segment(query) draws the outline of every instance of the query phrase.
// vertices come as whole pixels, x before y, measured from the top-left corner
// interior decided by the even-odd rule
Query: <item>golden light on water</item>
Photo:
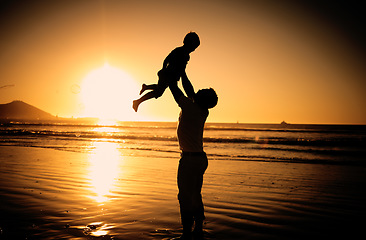
[[[118,121],[113,119],[105,119],[101,118],[103,119],[99,119],[97,123],[97,125],[102,126],[116,126],[118,125]],[[100,132],[107,132],[107,130],[101,129],[100,128]],[[110,130],[114,130],[111,128],[109,128],[108,131]]]
[[[89,171],[89,176],[91,183],[91,189],[93,193],[89,197],[95,200],[96,202],[101,203],[108,201],[111,198],[112,192],[115,187],[115,183],[119,177],[120,173],[120,169],[119,167],[121,159],[120,153],[118,149],[118,144],[110,142],[94,142],[95,149],[91,152],[89,159],[90,164]]]
[[[76,227],[79,229],[83,231],[85,235],[89,235],[95,237],[102,237],[108,235],[110,230],[114,228],[116,226],[109,224],[107,224],[103,222],[94,222],[92,223],[91,223],[85,227],[86,226],[82,226]]]

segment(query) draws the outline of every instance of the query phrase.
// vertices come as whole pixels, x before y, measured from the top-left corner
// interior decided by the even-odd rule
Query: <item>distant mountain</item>
[[[12,119],[31,120],[49,120],[56,119],[56,117],[46,112],[26,103],[21,101],[13,101],[13,102],[5,104],[0,104],[0,119]]]

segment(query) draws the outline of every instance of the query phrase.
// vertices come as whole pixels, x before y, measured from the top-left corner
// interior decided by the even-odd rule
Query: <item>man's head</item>
[[[216,92],[211,88],[207,89],[202,89],[197,92],[194,98],[195,102],[203,108],[205,108],[209,109],[214,107],[217,105],[218,99]]]
[[[189,32],[185,37],[183,41],[184,47],[185,45],[190,52],[191,52],[195,50],[200,44],[200,40],[198,35],[194,32]]]

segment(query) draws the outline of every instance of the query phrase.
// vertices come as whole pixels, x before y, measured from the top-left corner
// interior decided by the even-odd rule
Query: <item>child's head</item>
[[[202,107],[203,108],[205,108],[209,109],[214,107],[217,105],[218,99],[216,92],[211,88],[207,89],[202,89],[197,92],[194,98],[196,103]]]
[[[194,32],[189,32],[185,37],[183,41],[184,46],[186,46],[191,52],[195,50],[200,44],[200,40],[198,35]]]

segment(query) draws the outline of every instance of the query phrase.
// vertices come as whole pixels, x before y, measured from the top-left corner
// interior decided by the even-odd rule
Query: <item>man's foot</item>
[[[193,239],[196,240],[203,240],[204,238],[204,234],[202,229],[200,230],[194,229],[193,234]]]
[[[146,89],[147,85],[146,84],[142,84],[142,89],[141,89],[139,94],[141,95]]]
[[[203,232],[203,221],[197,221],[196,219],[195,224],[195,226],[193,232],[193,238],[196,240],[200,240],[204,239],[203,236],[204,235]]]
[[[133,101],[133,106],[132,106],[135,111],[136,112],[137,112],[139,104],[140,103],[136,100]]]

